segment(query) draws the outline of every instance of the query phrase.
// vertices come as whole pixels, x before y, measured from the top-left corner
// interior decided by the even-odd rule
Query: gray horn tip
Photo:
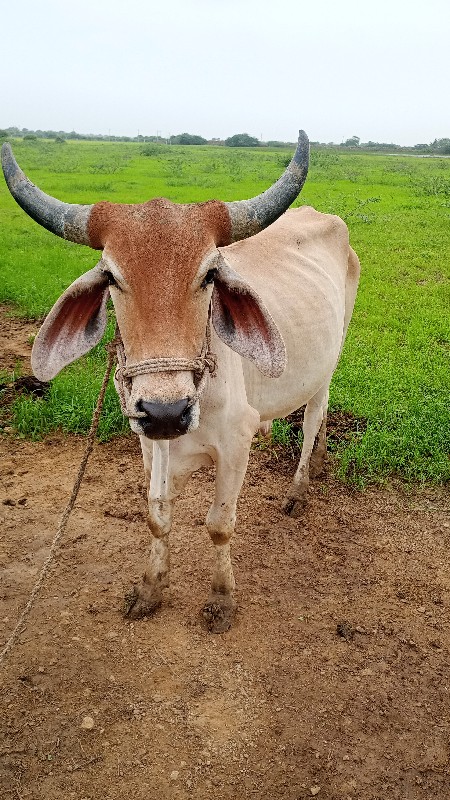
[[[14,157],[13,156],[11,145],[7,142],[2,143],[1,152],[2,163],[3,163],[7,160],[8,160]]]
[[[304,130],[299,130],[297,148],[297,152],[300,152],[306,156],[309,156],[309,149],[310,145],[308,136]]]
[[[2,146],[1,151],[1,157],[2,167],[5,179],[10,188],[10,184],[12,176],[21,170],[18,166],[13,154],[12,148],[9,142],[5,142]]]

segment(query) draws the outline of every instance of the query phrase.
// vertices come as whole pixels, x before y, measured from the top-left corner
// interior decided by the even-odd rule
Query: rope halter
[[[151,358],[131,364],[127,364],[124,346],[119,329],[116,322],[115,337],[108,346],[108,349],[116,350],[117,366],[115,373],[116,387],[120,402],[122,413],[129,418],[143,418],[147,416],[145,412],[133,411],[129,404],[132,385],[132,378],[141,375],[164,372],[188,371],[193,372],[196,390],[189,400],[187,408],[191,407],[197,402],[204,391],[209,373],[213,378],[217,371],[217,358],[211,351],[211,344],[210,323],[208,319],[204,343],[200,355],[192,360],[184,358],[168,357]]]

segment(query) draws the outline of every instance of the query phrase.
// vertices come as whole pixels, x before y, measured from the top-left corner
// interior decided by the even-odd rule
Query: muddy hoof
[[[301,517],[306,508],[307,502],[306,492],[302,488],[301,486],[291,486],[282,505],[282,509],[286,515],[296,518]]]
[[[145,616],[151,616],[161,605],[162,601],[162,597],[161,593],[152,592],[143,584],[138,586],[134,585],[129,592],[125,595],[123,612],[124,616],[134,620],[139,619]]]
[[[228,595],[219,595],[215,594],[210,596],[202,611],[203,618],[206,622],[209,631],[213,633],[218,634],[225,632],[231,628],[234,619],[236,608],[236,604],[232,597]]]

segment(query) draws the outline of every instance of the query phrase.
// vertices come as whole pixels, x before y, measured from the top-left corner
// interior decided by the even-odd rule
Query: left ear
[[[46,318],[34,342],[31,359],[32,369],[38,379],[48,381],[55,377],[64,367],[88,352],[102,339],[107,323],[107,314],[106,305],[109,295],[109,288],[105,276],[98,265],[80,277],[66,290],[53,307]]]
[[[283,339],[271,315],[258,295],[244,279],[230,267],[222,256],[218,265],[218,274],[215,280],[212,298],[212,323],[217,334],[229,347],[244,357],[252,361],[265,376],[275,378],[282,374],[286,365],[286,351]]]

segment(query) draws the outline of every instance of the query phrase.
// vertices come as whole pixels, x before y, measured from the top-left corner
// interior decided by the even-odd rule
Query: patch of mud
[[[38,331],[40,323],[27,321],[19,317],[14,316],[8,307],[0,304],[0,369],[11,372],[25,364],[27,373],[30,371],[30,359],[32,344],[34,338]]]
[[[0,392],[8,389],[16,395],[20,393],[31,394],[37,397],[44,397],[48,392],[50,386],[49,382],[43,382],[31,375],[18,377],[7,383],[0,383]]]
[[[364,418],[359,418],[355,416],[350,412],[338,411],[329,411],[327,417],[327,438],[329,442],[336,443],[347,441],[356,434],[364,433],[367,427],[367,420]],[[297,435],[302,429],[304,413],[304,407],[286,417],[286,419],[290,424],[293,435]]]

